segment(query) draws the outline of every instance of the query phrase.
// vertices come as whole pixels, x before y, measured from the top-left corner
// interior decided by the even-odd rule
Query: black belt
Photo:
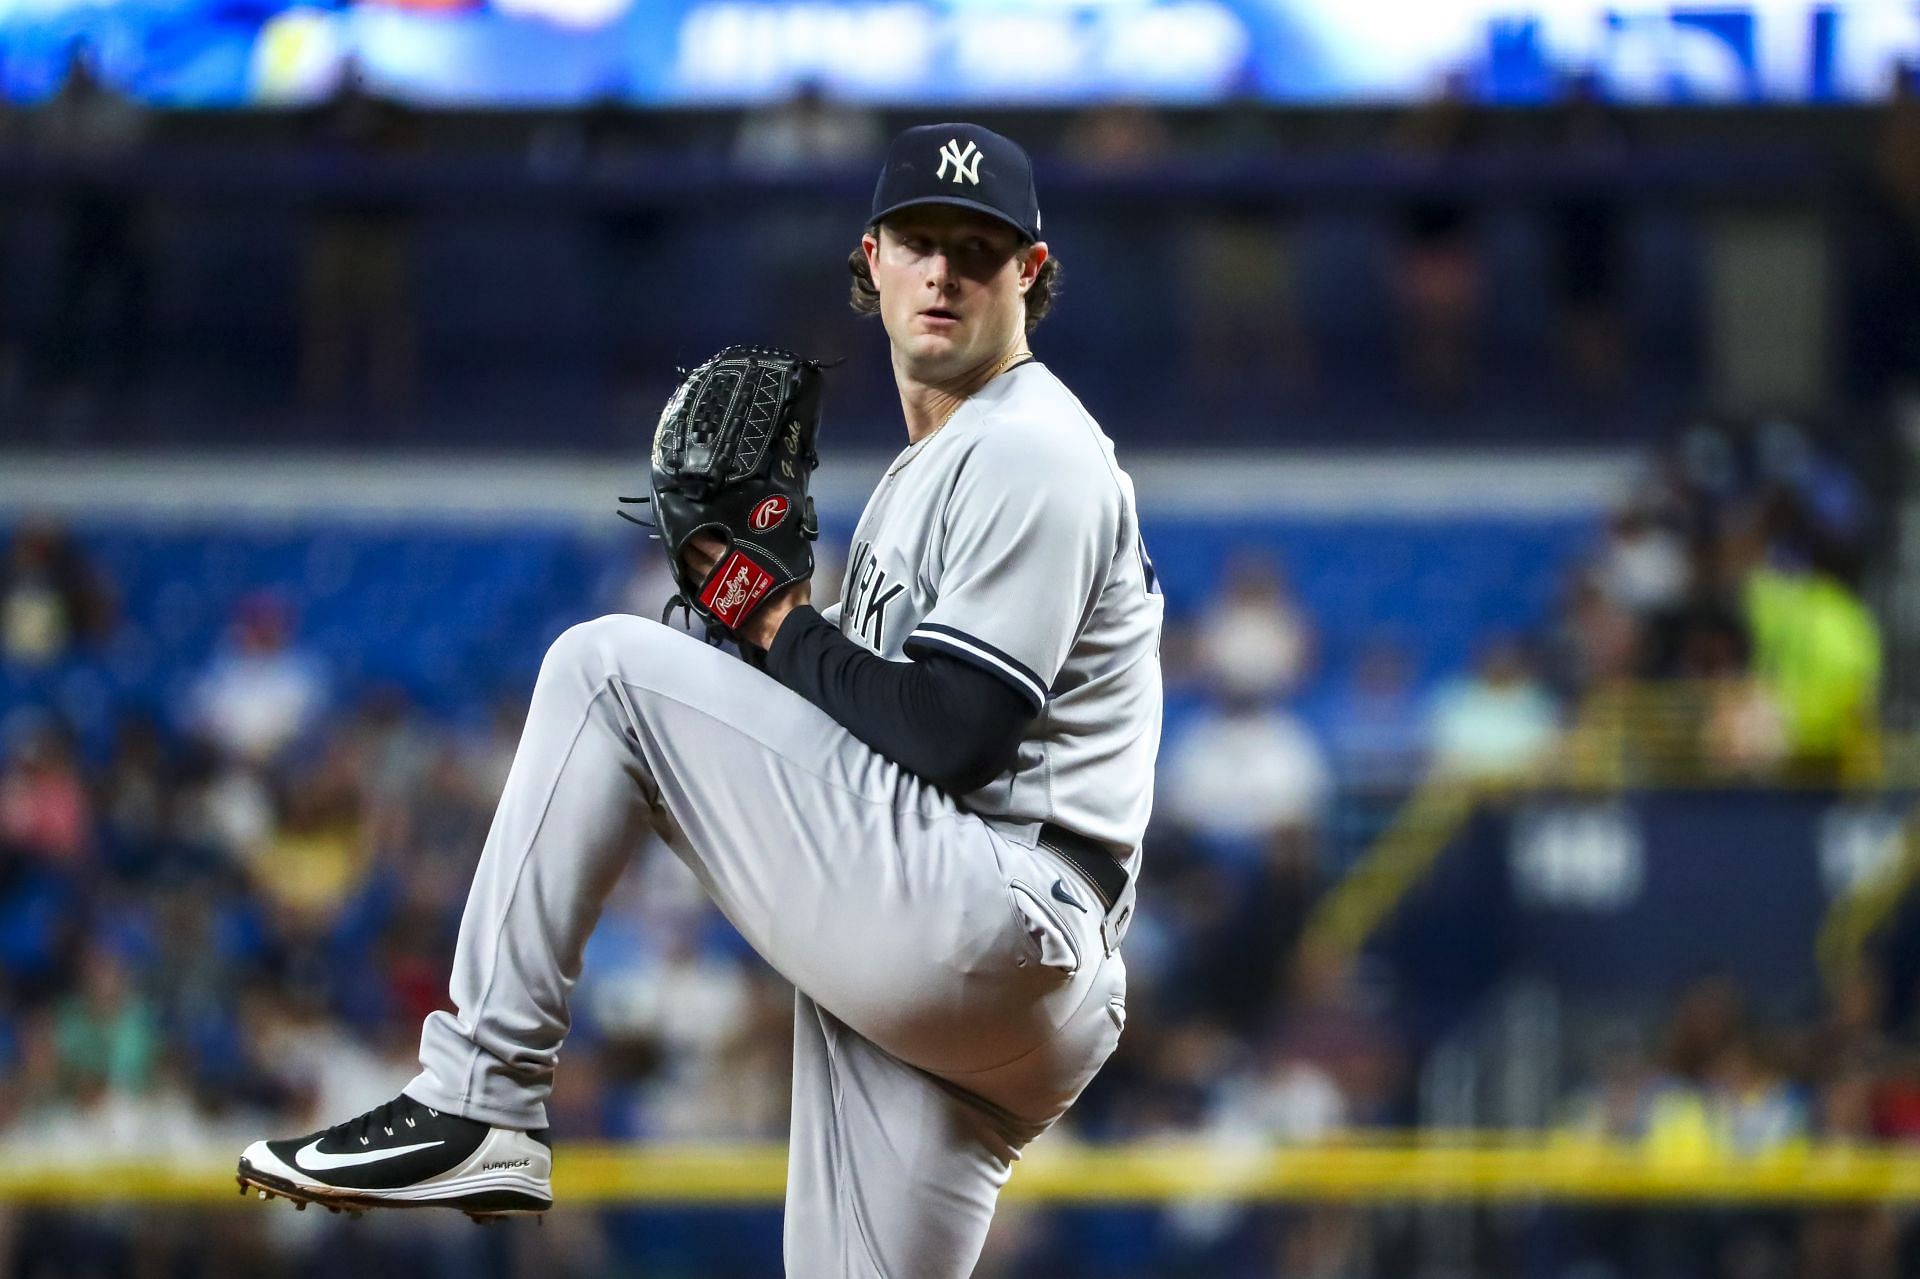
[[[1102,898],[1104,908],[1110,911],[1123,894],[1129,882],[1128,872],[1103,846],[1077,833],[1052,823],[1041,826],[1038,843],[1067,861],[1096,887]]]

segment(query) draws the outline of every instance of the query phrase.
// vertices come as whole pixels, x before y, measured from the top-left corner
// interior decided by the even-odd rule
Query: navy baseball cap
[[[906,207],[934,204],[951,205],[984,213],[1008,223],[1029,240],[1039,241],[1041,221],[1030,158],[1016,142],[984,128],[969,123],[947,123],[910,128],[892,140],[874,195],[870,225]]]

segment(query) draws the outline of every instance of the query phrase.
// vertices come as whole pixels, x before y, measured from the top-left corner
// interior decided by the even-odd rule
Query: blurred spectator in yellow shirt
[[[1788,571],[1764,565],[1747,576],[1744,599],[1756,675],[1771,694],[1783,717],[1789,767],[1796,772],[1825,777],[1855,776],[1872,767],[1876,743],[1876,711],[1883,658],[1879,624],[1834,563],[1816,555],[1805,571]]]

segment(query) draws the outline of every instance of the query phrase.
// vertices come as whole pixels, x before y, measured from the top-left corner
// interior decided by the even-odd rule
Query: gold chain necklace
[[[1019,359],[1030,356],[1030,351],[1017,349],[1001,359],[973,392],[958,399],[934,427],[911,445],[904,455],[887,473],[889,479],[916,457],[926,443],[941,431],[971,398]]]

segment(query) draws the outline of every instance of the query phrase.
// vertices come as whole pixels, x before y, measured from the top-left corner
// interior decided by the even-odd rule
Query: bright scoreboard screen
[[[351,59],[378,88],[426,104],[548,107],[610,98],[655,105],[744,104],[778,99],[806,85],[847,100],[892,104],[1067,104],[1120,98],[1176,104],[1255,98],[1284,103],[1399,102],[1427,97],[1451,74],[1490,103],[1548,101],[1570,71],[1594,74],[1611,98],[1638,103],[1855,102],[1883,97],[1901,67],[1920,60],[1920,0],[1869,0],[1863,3],[1603,4],[1585,0],[1421,0],[1417,3],[1362,3],[1355,0],[331,0],[0,0],[0,90],[30,102],[54,91],[74,48],[83,47],[108,81],[149,102],[190,107],[303,102],[325,93]]]

